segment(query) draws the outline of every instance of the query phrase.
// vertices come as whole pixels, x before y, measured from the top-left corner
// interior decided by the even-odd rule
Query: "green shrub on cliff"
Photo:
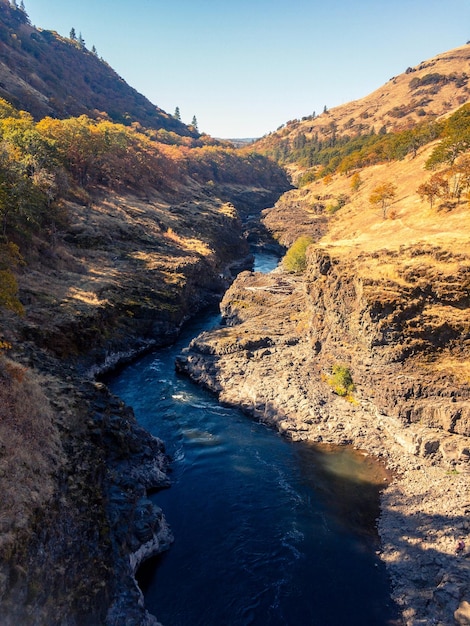
[[[290,272],[301,273],[306,270],[306,251],[308,246],[313,243],[313,238],[306,236],[301,236],[296,240],[288,250],[285,255],[282,262],[285,269]]]
[[[332,373],[328,380],[328,382],[336,394],[343,397],[350,395],[354,390],[354,384],[350,370],[346,366],[340,365],[334,365],[332,368]]]

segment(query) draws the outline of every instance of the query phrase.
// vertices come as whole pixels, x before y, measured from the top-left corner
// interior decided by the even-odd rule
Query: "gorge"
[[[174,358],[196,333],[215,324],[218,318],[211,314],[188,324],[174,346],[155,352],[127,368],[109,382],[111,390],[133,407],[140,423],[148,430],[163,439],[171,459],[171,488],[152,496],[153,502],[163,510],[175,539],[168,552],[159,557],[157,566],[143,566],[148,575],[138,577],[145,592],[145,606],[165,624],[269,624],[320,623],[340,626],[345,623],[380,625],[398,623],[398,612],[389,599],[390,592],[384,566],[377,557],[378,539],[375,528],[379,509],[379,492],[387,482],[387,472],[372,460],[348,448],[323,449],[291,442],[232,408],[221,406],[214,397],[174,372]],[[255,258],[255,268],[266,267],[266,258],[259,253]]]
[[[156,581],[157,599],[152,601],[152,574],[138,573],[151,612],[147,610],[134,575],[143,561],[164,551],[159,567],[180,570],[178,551],[189,552],[190,580],[195,582],[200,622],[258,623],[267,614],[273,625],[312,620],[321,613],[323,623],[340,624],[346,613],[329,613],[337,593],[348,600],[344,610],[358,623],[461,626],[470,624],[470,243],[468,218],[470,191],[470,45],[461,46],[408,69],[365,98],[293,121],[242,149],[199,132],[148,102],[78,40],[34,27],[19,4],[0,0],[0,488],[0,612],[2,626],[149,626],[159,619],[170,626],[173,613],[188,606],[178,607],[178,591]],[[198,567],[207,551],[221,545],[235,560],[210,573],[204,586],[226,582],[223,595],[239,590],[248,602],[242,606],[235,595],[213,615],[199,590]],[[375,503],[382,484],[379,512],[368,511],[367,529],[377,521],[379,546],[355,526],[353,486]],[[284,262],[271,272],[253,271],[251,247],[292,257],[305,244],[291,266]],[[185,323],[220,303],[223,323],[200,327],[196,337],[185,334]],[[185,459],[192,465],[201,495],[189,484],[180,498]],[[372,471],[366,481],[351,478],[364,465]],[[331,465],[333,457],[345,465],[340,480]],[[200,534],[188,538],[182,520]],[[134,371],[131,393],[123,383]],[[322,581],[323,563],[333,566]],[[302,582],[291,586],[294,569]],[[234,473],[222,474],[220,460]],[[209,528],[196,523],[196,510]],[[229,531],[217,522],[225,516]]]

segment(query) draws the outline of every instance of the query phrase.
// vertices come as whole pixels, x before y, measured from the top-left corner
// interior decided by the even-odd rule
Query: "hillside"
[[[182,123],[153,104],[129,85],[105,62],[78,41],[63,37],[55,32],[36,28],[31,25],[26,13],[12,6],[8,0],[0,0],[0,97],[6,99],[16,106],[31,113],[36,120],[48,115],[53,117],[64,118],[85,114],[93,118],[107,116],[113,121],[129,125],[135,121],[145,127],[170,131],[185,136],[197,136],[197,132]]]
[[[141,559],[168,548],[172,538],[162,513],[147,500],[147,490],[168,487],[167,460],[162,443],[139,427],[131,410],[93,379],[95,375],[156,346],[173,342],[185,320],[218,301],[238,270],[252,263],[246,238],[247,216],[253,221],[290,186],[282,168],[262,156],[238,151],[179,123],[125,84],[108,65],[75,41],[32,27],[23,11],[1,0],[0,9],[0,170],[0,480],[0,610],[2,626],[21,625],[153,623],[142,604],[133,573]]]
[[[63,120],[45,118],[36,123],[29,115],[0,100],[0,133],[3,148],[0,178],[2,236],[0,242],[0,446],[0,487],[4,495],[0,512],[0,567],[2,624],[52,624],[54,620],[99,625],[111,610],[117,625],[130,616],[138,623],[146,617],[133,578],[132,562],[167,548],[171,537],[160,511],[149,505],[145,490],[166,487],[164,446],[137,426],[131,411],[92,380],[94,375],[153,347],[173,342],[184,321],[205,307],[218,301],[238,270],[251,264],[242,216],[256,216],[290,186],[282,169],[258,155],[242,155],[229,148],[208,145],[193,147],[157,143],[149,134],[107,121],[95,121],[85,116]],[[141,532],[141,513],[145,508],[150,534]],[[124,489],[127,496],[115,498]]]
[[[275,158],[280,162],[286,164],[295,176],[314,164],[319,151],[329,148],[333,151],[329,158],[337,157],[338,149],[349,143],[350,150],[345,149],[342,158],[355,148],[351,141],[360,137],[392,135],[423,124],[429,125],[470,100],[470,44],[439,55],[414,67],[409,67],[400,75],[392,78],[383,86],[361,99],[327,110],[319,115],[291,121],[277,131],[266,136],[255,144],[256,149]]]

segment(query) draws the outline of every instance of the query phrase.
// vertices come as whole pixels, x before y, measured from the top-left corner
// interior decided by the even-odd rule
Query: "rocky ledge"
[[[311,247],[306,275],[300,277],[277,270],[266,275],[244,271],[222,299],[224,325],[195,339],[177,361],[177,368],[217,394],[222,403],[239,406],[248,414],[271,425],[291,439],[340,444],[350,444],[380,458],[394,473],[395,479],[383,493],[379,528],[382,544],[381,556],[389,569],[394,597],[401,608],[406,626],[421,624],[470,624],[470,496],[469,383],[455,374],[455,366],[468,357],[468,328],[457,312],[447,323],[447,342],[442,331],[442,308],[464,297],[463,281],[439,280],[420,297],[415,283],[413,299],[402,285],[362,278],[359,266],[351,261],[346,265],[325,249]],[[339,390],[333,372],[337,364],[350,374],[355,389]],[[428,312],[425,324],[416,322],[425,307]],[[434,252],[421,250],[422,255]]]

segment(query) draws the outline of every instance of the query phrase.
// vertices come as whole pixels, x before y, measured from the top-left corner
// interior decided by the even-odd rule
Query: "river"
[[[174,359],[196,334],[217,324],[220,318],[216,312],[207,312],[186,326],[176,345],[155,352],[130,365],[109,382],[110,389],[133,407],[139,422],[164,441],[171,459],[171,488],[150,496],[163,510],[176,539],[169,551],[145,563],[138,576],[148,610],[166,626],[377,626],[398,624],[398,611],[390,599],[390,588],[385,568],[376,553],[379,544],[374,522],[379,512],[379,492],[387,477],[385,471],[370,458],[349,448],[326,448],[286,441],[274,431],[234,409],[221,406],[212,395],[174,372]],[[277,259],[261,254],[255,260],[256,271],[269,271]]]

